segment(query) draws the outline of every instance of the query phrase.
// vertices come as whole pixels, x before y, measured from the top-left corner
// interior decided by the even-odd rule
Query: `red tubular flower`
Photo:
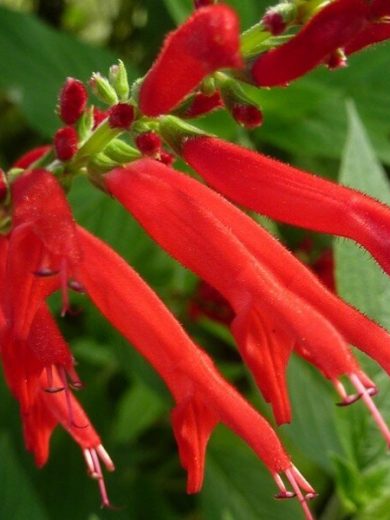
[[[358,33],[362,30],[367,22],[369,11],[368,3],[364,0],[335,0],[320,10],[303,28],[299,33],[286,43],[260,56],[253,65],[252,74],[255,83],[260,86],[283,86],[308,72],[324,61],[326,57],[339,47],[343,47]]]
[[[358,51],[366,47],[380,42],[386,40],[390,39],[390,21],[381,23],[375,22],[371,23],[356,35],[353,39],[349,41],[344,50],[346,55],[349,55]]]
[[[263,461],[274,476],[284,496],[290,496],[280,481],[279,474],[284,472],[294,487],[299,479],[295,470],[270,426],[219,374],[208,356],[191,342],[175,319],[153,292],[123,260],[107,246],[83,229],[78,228],[84,259],[80,271],[81,279],[87,293],[105,316],[148,360],[161,376],[174,396],[176,404],[172,417],[175,436],[178,442],[181,460],[189,474],[187,492],[197,492],[202,485],[205,448],[211,432],[218,422],[223,422],[245,440]],[[143,162],[157,164],[164,168],[161,164],[146,158]],[[312,488],[303,486],[307,493],[313,493]],[[304,498],[298,488],[297,492],[304,503]]]
[[[208,184],[235,202],[277,220],[309,229],[350,238],[364,246],[374,257],[386,272],[390,275],[390,211],[387,206],[355,190],[344,187],[302,171],[276,160],[216,138],[199,136],[182,140],[181,153],[184,159],[205,179]]]
[[[171,254],[217,289],[230,303],[236,314],[232,329],[244,358],[254,373],[257,382],[267,400],[271,400],[278,422],[289,421],[289,409],[284,377],[284,370],[295,341],[302,344],[307,357],[333,382],[342,375],[362,377],[347,347],[347,342],[351,342],[374,358],[390,373],[390,338],[386,332],[325,289],[315,276],[304,267],[273,238],[242,213],[206,187],[152,160],[144,159],[106,175],[106,187],[123,203],[155,239]],[[387,430],[383,433],[389,441],[390,435]],[[195,256],[194,249],[203,252]]]
[[[242,63],[239,53],[239,20],[232,9],[224,5],[212,5],[198,10],[182,25],[176,30],[169,34],[158,57],[145,78],[140,89],[140,108],[143,113],[149,116],[156,116],[170,111],[174,108],[209,74],[221,68],[241,67]]]
[[[6,301],[5,312],[15,337],[26,339],[35,313],[46,296],[61,287],[63,294],[63,312],[67,310],[67,282],[80,261],[80,252],[78,248],[74,222],[69,206],[62,189],[52,174],[43,170],[34,170],[18,178],[11,186],[13,209],[12,219],[13,225],[10,236],[9,252],[6,270]]]
[[[125,130],[129,129],[134,119],[134,107],[126,103],[118,103],[109,109],[108,116],[108,121],[111,128],[117,128]]]

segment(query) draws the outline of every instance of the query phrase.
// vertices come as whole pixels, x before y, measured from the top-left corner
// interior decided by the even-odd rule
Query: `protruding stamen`
[[[344,385],[338,380],[334,380],[333,383],[335,387],[336,390],[342,399],[341,402],[337,403],[336,404],[341,407],[343,406],[347,406],[352,404],[361,398],[362,396],[360,393],[356,394],[349,395],[346,391]]]
[[[80,390],[84,386],[77,373],[74,367],[73,366],[66,370],[69,381],[69,383],[72,389],[76,390]]]
[[[83,285],[79,282],[77,280],[71,279],[67,281],[68,288],[69,288],[76,292],[81,293],[85,293],[85,289]]]
[[[115,466],[111,458],[108,453],[103,446],[101,444],[97,446],[96,451],[104,464],[107,470],[111,472],[115,470]]]
[[[88,423],[84,425],[79,425],[75,422],[74,417],[71,397],[71,393],[69,387],[65,370],[62,366],[58,370],[60,378],[64,386],[65,396],[68,413],[68,419],[69,427],[80,428],[78,429],[83,429],[88,427]]]
[[[297,470],[293,466],[286,470],[285,473],[293,489],[297,496],[303,510],[306,520],[315,520],[308,506],[307,501],[308,498],[312,498],[312,495],[315,494],[314,490],[300,474],[298,471],[299,476],[296,474]],[[302,492],[300,487],[301,483],[301,478],[305,484],[302,488],[306,491],[306,486],[312,489],[313,492],[309,492],[310,497],[305,497]]]
[[[361,393],[363,401],[364,401],[372,416],[383,436],[388,446],[390,447],[390,431],[381,414],[373,401],[369,391],[364,385],[357,374],[352,374],[349,376],[352,383],[355,387],[359,393]]]
[[[64,257],[61,262],[61,268],[60,272],[61,286],[62,302],[61,317],[64,317],[68,311],[70,306],[69,304],[68,283],[68,269],[67,262]]]
[[[278,488],[279,488],[279,493],[275,495],[276,500],[277,499],[288,499],[292,498],[296,496],[294,492],[290,491],[287,490],[283,481],[280,475],[276,473],[272,475],[274,479]]]
[[[95,472],[95,468],[90,449],[85,449],[84,448],[83,453],[85,460],[88,474],[91,478],[96,479],[98,478],[98,474]]]
[[[45,392],[52,393],[56,393],[64,390],[63,386],[60,387],[53,384],[53,368],[51,364],[50,366],[46,367],[47,385],[44,389]]]
[[[102,472],[98,455],[95,449],[89,449],[93,462],[94,472],[97,476],[98,484],[102,500],[102,507],[110,507],[110,503],[106,489],[104,479]]]
[[[306,499],[310,499],[314,498],[318,495],[314,489],[311,485],[304,477],[295,465],[292,465],[292,466],[291,470],[299,486],[306,492],[306,496],[305,497]]]
[[[37,270],[33,272],[34,275],[40,277],[48,277],[56,275],[60,272],[56,270],[54,270],[48,267],[42,266]]]

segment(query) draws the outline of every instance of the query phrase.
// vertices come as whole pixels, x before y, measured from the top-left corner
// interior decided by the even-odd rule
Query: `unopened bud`
[[[261,111],[258,107],[254,105],[242,104],[237,104],[233,106],[231,113],[234,118],[238,123],[246,128],[251,129],[255,128],[261,125],[263,121],[263,116]]]
[[[171,167],[175,160],[175,156],[172,154],[164,150],[163,149],[160,153],[158,158],[159,162]]]
[[[260,108],[256,105],[237,81],[231,78],[220,78],[221,84],[221,93],[224,104],[234,119],[241,125],[247,128],[253,129],[261,125],[263,121],[263,117]]]
[[[195,118],[206,114],[214,110],[222,107],[223,105],[222,99],[218,90],[211,95],[207,95],[202,92],[198,92],[190,97],[185,102],[179,109],[174,113],[180,117],[187,118]]]
[[[127,103],[119,103],[111,107],[109,111],[108,121],[111,128],[116,128],[125,130],[129,129],[134,119],[134,107]]]
[[[199,8],[208,6],[216,3],[216,0],[194,0],[194,5],[195,9],[199,9]]]
[[[332,70],[342,68],[347,66],[347,58],[343,50],[339,48],[334,51],[330,54],[325,62],[328,68]]]
[[[93,121],[94,119],[93,129],[100,125],[101,122],[105,120],[108,116],[108,111],[104,111],[95,106],[93,108]]]
[[[142,133],[136,137],[135,141],[138,148],[144,155],[155,156],[160,153],[161,147],[161,139],[159,135],[152,131],[148,132]]]
[[[115,105],[118,101],[118,97],[116,92],[114,88],[110,83],[107,78],[105,78],[98,73],[93,73],[89,83],[94,93],[100,100],[109,105]]]
[[[283,33],[289,24],[293,22],[296,16],[296,7],[294,3],[290,3],[284,2],[268,9],[262,19],[262,23],[265,29],[270,32],[273,36],[277,36]]]
[[[63,122],[69,125],[74,124],[82,115],[85,109],[88,97],[86,89],[82,82],[73,78],[67,78],[67,79],[60,93],[59,100],[59,115]]]
[[[54,139],[54,147],[57,158],[62,161],[68,161],[74,156],[77,151],[78,145],[78,135],[75,129],[71,126],[67,126],[59,129],[55,134]]]
[[[4,171],[0,168],[0,202],[2,202],[6,197],[8,190],[8,185],[6,176]]]
[[[127,73],[126,69],[122,61],[120,59],[117,64],[110,67],[109,74],[109,79],[111,84],[114,88],[118,96],[119,100],[124,101],[128,100],[129,94],[129,87]]]

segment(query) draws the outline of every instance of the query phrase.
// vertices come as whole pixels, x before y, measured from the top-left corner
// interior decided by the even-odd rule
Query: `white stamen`
[[[372,416],[383,436],[388,446],[390,446],[390,431],[381,414],[372,399],[369,391],[363,384],[357,374],[352,374],[349,376],[352,383],[360,394],[362,395],[362,398],[370,412]]]

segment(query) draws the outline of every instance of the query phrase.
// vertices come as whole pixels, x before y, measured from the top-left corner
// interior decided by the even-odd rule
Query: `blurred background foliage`
[[[296,502],[276,502],[274,484],[263,466],[242,442],[221,426],[213,436],[208,452],[204,490],[197,496],[185,495],[185,475],[180,467],[168,416],[172,402],[162,382],[140,356],[108,325],[82,296],[72,296],[75,313],[59,321],[79,363],[78,370],[86,386],[79,396],[117,465],[117,471],[106,479],[115,511],[100,510],[96,483],[87,478],[79,450],[62,430],[54,433],[50,462],[39,472],[24,449],[17,406],[1,381],[0,430],[0,518],[19,520],[73,519],[196,520],[294,520],[302,517]],[[166,33],[190,14],[192,0],[0,0],[0,163],[5,170],[23,151],[48,141],[59,124],[55,111],[57,93],[67,75],[87,80],[93,70],[104,73],[119,56],[125,61],[132,80],[143,75],[151,64]],[[248,88],[250,94],[262,103],[265,125],[249,134],[236,126],[225,113],[215,113],[200,120],[199,125],[223,137],[266,152],[304,168],[354,186],[390,203],[390,194],[386,171],[390,163],[390,45],[384,44],[352,58],[348,68],[334,72],[318,70],[285,89],[263,90]],[[294,422],[279,431],[295,460],[321,494],[312,506],[321,520],[385,520],[389,518],[390,493],[390,460],[386,458],[384,445],[361,403],[344,410],[333,406],[338,399],[329,384],[299,359],[293,359],[288,372],[294,412]],[[203,313],[209,302],[202,300],[197,279],[162,252],[120,207],[80,179],[73,188],[70,197],[77,220],[112,245],[142,274],[180,319],[192,336],[216,359],[223,373],[272,421],[269,409],[261,400],[251,378],[240,361],[226,327]],[[315,261],[325,249],[333,247],[337,261],[336,276],[339,293],[366,313],[390,328],[390,283],[366,253],[346,241],[306,233],[260,219],[307,261]],[[238,10],[244,28],[258,21],[269,1],[262,0],[232,0],[227,2]],[[377,400],[384,414],[390,420],[389,381],[371,362],[361,361],[382,389]],[[58,301],[53,297],[52,308],[58,312]],[[310,240],[310,252],[301,246]]]

